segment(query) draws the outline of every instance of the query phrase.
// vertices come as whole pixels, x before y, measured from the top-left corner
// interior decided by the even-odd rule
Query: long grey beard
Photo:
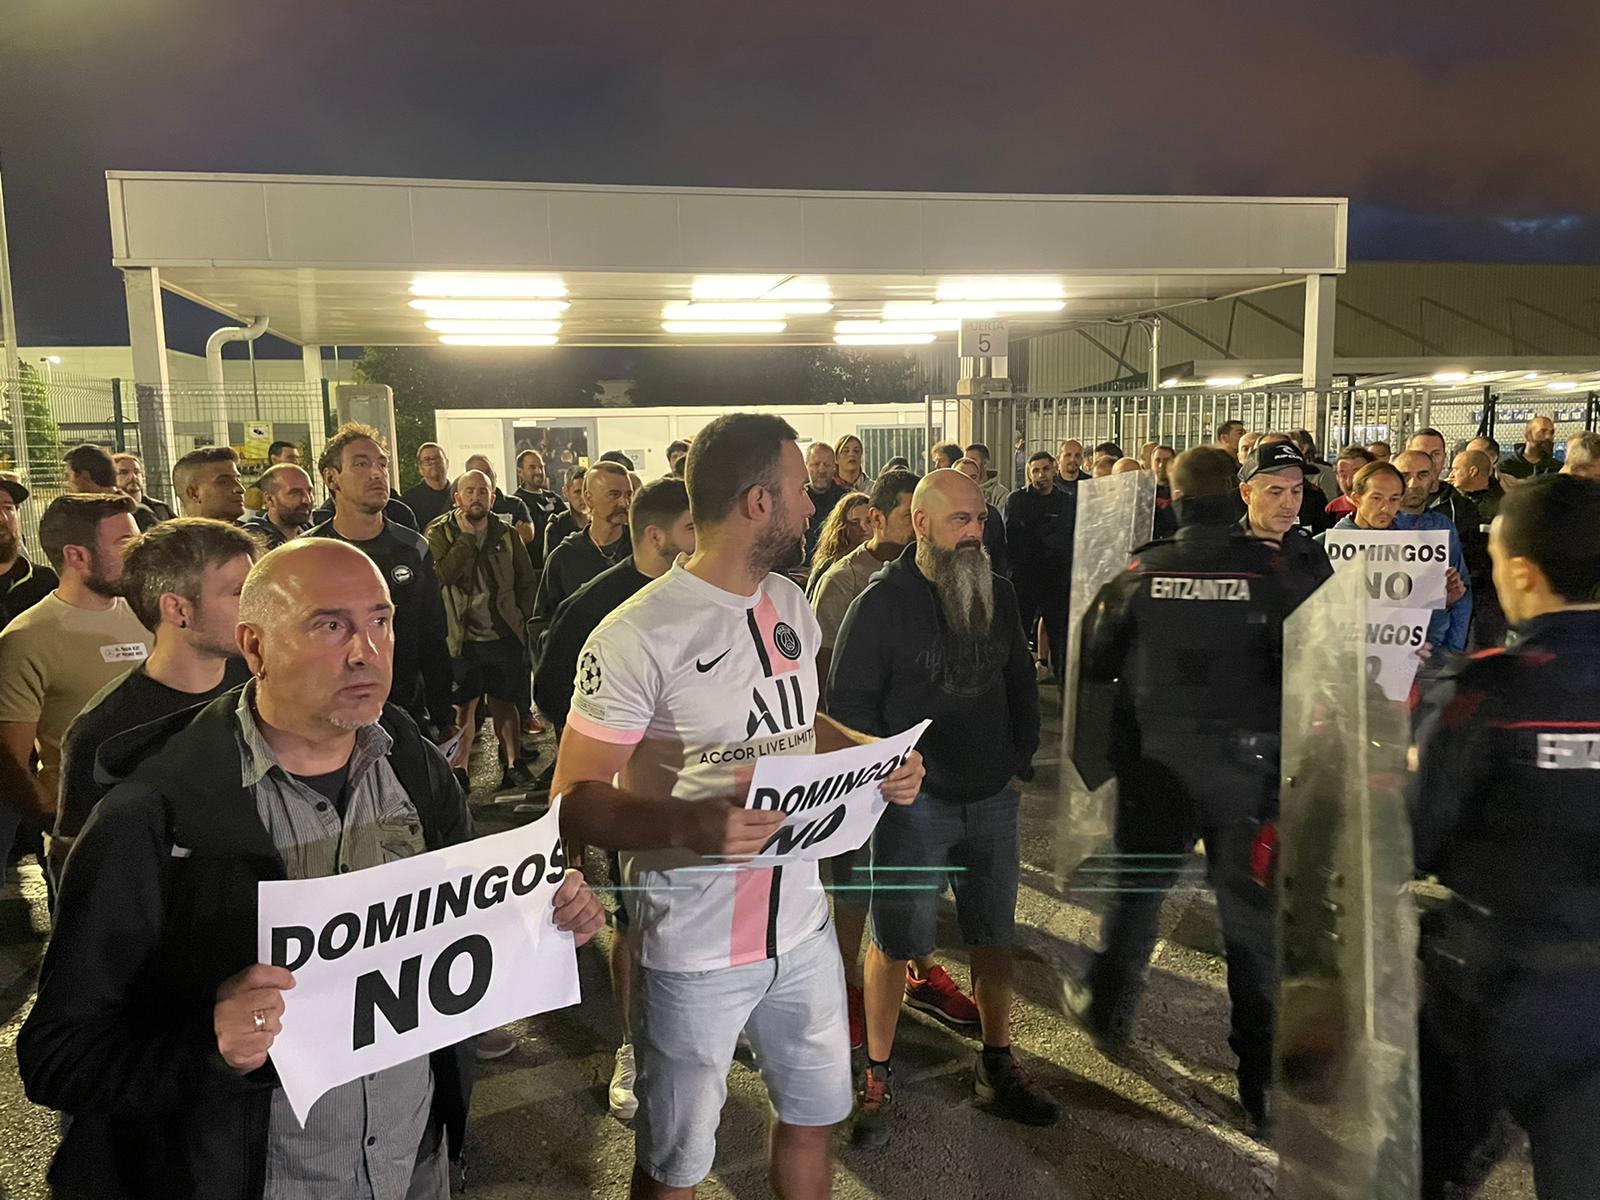
[[[916,553],[917,566],[934,586],[952,634],[963,644],[987,643],[991,635],[994,607],[994,593],[992,567],[986,548],[981,546],[944,550],[926,541],[919,541]]]

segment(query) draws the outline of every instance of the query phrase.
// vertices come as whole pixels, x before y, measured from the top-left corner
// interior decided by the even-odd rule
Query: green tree
[[[42,474],[41,468],[48,465],[52,474],[64,455],[60,430],[51,413],[46,383],[35,367],[22,361],[18,381],[6,381],[7,404],[16,403],[19,393],[24,414],[29,463],[32,469],[23,473],[31,478]],[[0,462],[7,470],[18,470],[11,417],[9,407],[4,425],[0,430]]]
[[[416,483],[415,452],[419,445],[436,437],[434,410],[442,408],[559,408],[593,406],[600,391],[597,356],[580,350],[522,352],[511,349],[480,353],[426,347],[368,347],[356,365],[357,376],[365,382],[388,385],[394,392],[397,444],[403,487]]]

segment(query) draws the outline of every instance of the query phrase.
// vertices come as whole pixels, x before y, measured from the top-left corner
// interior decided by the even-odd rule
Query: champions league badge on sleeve
[[[585,696],[594,696],[598,691],[602,682],[601,670],[597,655],[592,651],[585,651],[579,661],[577,676],[579,690]]]

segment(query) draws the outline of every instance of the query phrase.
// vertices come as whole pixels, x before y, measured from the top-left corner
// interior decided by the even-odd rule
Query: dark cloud
[[[1152,0],[1136,5],[1010,0],[984,5],[948,0],[685,0],[672,4],[457,0],[453,3],[283,0],[10,0],[0,43],[0,121],[23,332],[28,341],[121,339],[121,295],[109,259],[102,173],[107,168],[234,170],[826,188],[1349,195],[1354,200],[1353,255],[1595,260],[1600,209],[1600,94],[1591,81],[1600,41],[1600,7],[1591,0],[1549,0],[1514,7],[1499,0],[1344,0],[1337,4]],[[1499,224],[1570,216],[1576,224]]]

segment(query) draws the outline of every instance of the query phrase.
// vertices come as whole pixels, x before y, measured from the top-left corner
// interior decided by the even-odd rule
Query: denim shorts
[[[747,1032],[776,1120],[794,1126],[831,1126],[849,1117],[854,1100],[842,962],[831,922],[779,958],[702,972],[640,970],[634,1010],[638,1111],[634,1132],[638,1164],[658,1183],[675,1188],[693,1187],[713,1169],[717,1131],[727,1092],[727,1079],[740,1031]]]
[[[971,947],[1009,946],[1013,942],[1020,859],[1018,813],[1021,794],[1009,785],[990,798],[964,803],[941,800],[924,792],[909,806],[889,805],[872,835],[872,889],[870,907],[872,936],[881,951],[892,961],[912,960],[935,952],[938,909],[947,882],[954,891],[958,923],[964,945]]]

